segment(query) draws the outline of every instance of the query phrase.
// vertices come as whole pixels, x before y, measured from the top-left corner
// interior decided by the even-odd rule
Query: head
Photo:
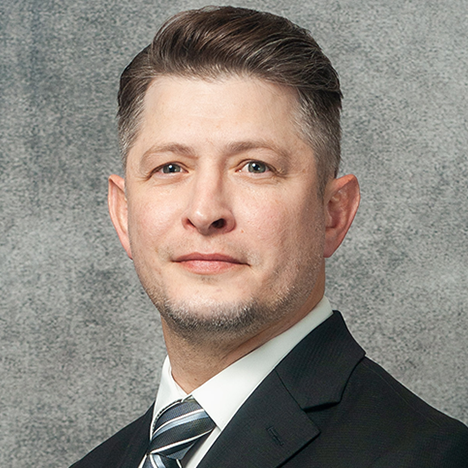
[[[340,124],[341,94],[338,76],[331,63],[308,32],[285,18],[264,12],[227,6],[223,7],[210,7],[179,13],[168,20],[160,29],[152,42],[136,56],[122,74],[118,99],[119,103],[118,120],[123,161],[125,166],[128,153],[138,136],[145,92],[157,76],[173,76],[212,79],[233,75],[257,78],[291,89],[297,101],[297,109],[294,117],[300,131],[313,149],[320,181],[318,188],[321,195],[328,179],[337,176],[340,160]]]
[[[358,184],[354,176],[335,178],[339,162],[339,115],[341,98],[337,76],[330,63],[307,32],[283,18],[246,9],[222,7],[185,12],[173,17],[158,32],[152,44],[139,53],[122,75],[119,96],[119,126],[126,171],[126,177],[110,176],[109,204],[111,216],[123,246],[134,263],[143,286],[161,313],[165,329],[191,340],[229,341],[262,336],[260,342],[277,334],[302,318],[322,298],[324,287],[324,258],[330,256],[342,241],[353,219],[359,200]]]

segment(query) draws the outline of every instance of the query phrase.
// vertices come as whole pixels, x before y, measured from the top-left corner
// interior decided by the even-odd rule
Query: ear
[[[346,175],[339,178],[330,180],[327,185],[325,190],[324,201],[326,230],[325,233],[325,240],[324,257],[328,258],[335,252],[343,240],[354,218],[358,208],[360,200],[360,194],[359,185],[357,179],[354,175]]]
[[[132,259],[131,251],[128,233],[128,211],[127,200],[125,192],[125,180],[121,177],[117,175],[110,175],[108,182],[108,203],[109,213],[113,224],[121,243],[130,259]]]

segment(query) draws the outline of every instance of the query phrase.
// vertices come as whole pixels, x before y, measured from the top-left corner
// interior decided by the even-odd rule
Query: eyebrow
[[[281,148],[274,144],[274,143],[261,140],[256,141],[248,141],[234,142],[227,145],[227,151],[228,155],[233,155],[237,154],[251,150],[264,149],[272,151],[286,158],[290,156],[290,152],[286,149]]]
[[[162,145],[156,144],[151,147],[143,154],[142,159],[143,160],[149,157],[150,155],[158,153],[175,153],[184,155],[194,157],[195,155],[194,151],[188,146],[176,143],[171,143]]]
[[[247,141],[243,141],[228,143],[225,148],[224,152],[227,156],[231,156],[251,150],[259,150],[264,149],[272,151],[278,154],[282,157],[287,158],[290,156],[290,151],[279,147],[273,143],[261,140],[249,140]],[[162,153],[171,153],[178,154],[193,158],[196,158],[196,152],[189,146],[177,143],[170,143],[166,144],[156,144],[149,148],[142,156],[142,163],[153,154]]]

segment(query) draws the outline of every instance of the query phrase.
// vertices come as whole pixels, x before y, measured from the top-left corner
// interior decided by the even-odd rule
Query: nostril
[[[226,225],[226,221],[222,218],[220,218],[212,223],[212,226],[217,229],[221,229],[222,228]]]

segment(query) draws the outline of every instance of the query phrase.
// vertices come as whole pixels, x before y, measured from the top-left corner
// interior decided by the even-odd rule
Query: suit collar
[[[252,463],[263,468],[272,468],[280,465],[320,434],[320,430],[313,420],[304,410],[315,407],[339,402],[348,380],[355,366],[364,357],[364,352],[351,336],[340,313],[336,311],[333,316],[324,322],[298,344],[268,376],[243,405],[199,464],[199,468],[253,466]],[[148,433],[153,407],[137,423],[132,437],[127,446],[121,463],[113,466],[117,468],[133,468],[141,462],[148,444],[149,437]]]
[[[320,429],[304,410],[315,407],[339,402],[347,382],[355,366],[364,357],[364,352],[351,336],[340,313],[336,311],[333,316],[324,322],[298,344],[252,394],[225,429],[200,463],[198,468],[252,466],[252,463],[263,468],[270,468],[279,466],[304,446],[319,435]]]
[[[125,451],[122,456],[118,458],[121,462],[115,465],[115,468],[134,468],[139,466],[145,454],[149,444],[149,433],[154,407],[154,403],[144,415],[135,422],[135,429],[132,433],[132,437],[128,441],[124,447]],[[111,466],[110,464],[105,466]]]
[[[244,404],[233,419],[224,430],[197,467],[202,468],[230,468],[248,466],[259,466],[266,468],[278,466],[307,443],[318,435],[320,431],[302,410],[292,397],[275,372],[272,372]]]
[[[299,343],[293,350],[277,367],[276,371],[284,384],[297,401],[301,408],[308,409],[317,406],[339,402],[348,380],[355,367],[364,356],[365,352],[354,339],[348,330],[340,312],[334,311],[333,315]]]

